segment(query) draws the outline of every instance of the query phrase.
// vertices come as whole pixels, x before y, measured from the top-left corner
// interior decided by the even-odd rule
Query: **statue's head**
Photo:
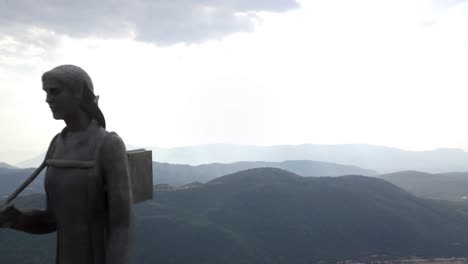
[[[78,111],[84,111],[91,119],[95,119],[101,126],[105,127],[105,122],[104,117],[97,105],[97,98],[94,94],[94,90],[92,81],[89,75],[84,70],[77,66],[71,65],[61,65],[46,72],[42,75],[43,89],[47,95],[46,101],[49,105],[55,119],[65,119],[70,116],[72,116]]]

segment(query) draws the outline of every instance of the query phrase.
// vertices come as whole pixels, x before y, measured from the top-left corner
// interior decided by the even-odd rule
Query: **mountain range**
[[[375,176],[377,172],[353,166],[323,162],[303,160],[293,160],[295,161],[272,162],[246,162],[222,163],[216,163],[193,166],[189,165],[173,164],[153,162],[154,184],[168,184],[174,186],[179,186],[194,182],[199,182],[204,183],[222,176],[244,170],[263,167],[272,167],[287,170],[302,176],[338,176],[354,174],[354,175]]]
[[[279,162],[287,160],[310,160],[351,165],[376,171],[380,173],[389,173],[407,170],[413,170],[431,173],[439,173],[457,171],[468,171],[468,153],[458,149],[439,149],[428,151],[408,151],[388,147],[358,144],[326,145],[305,144],[303,145],[265,146],[231,145],[207,145],[166,149],[162,148],[153,148],[153,157],[155,161],[177,164],[188,164],[195,165],[218,162],[223,163],[228,163],[240,161],[270,161]]]
[[[228,263],[282,263],[286,264],[325,263],[367,255],[384,255],[396,258],[403,256],[442,257],[468,256],[468,209],[465,204],[421,199],[381,179],[359,176],[327,177],[304,177],[278,168],[258,168],[243,171],[221,177],[196,187],[183,190],[156,192],[153,200],[135,206],[136,215],[134,263],[144,264],[155,263]],[[0,261],[6,263],[52,263],[54,256],[54,236],[39,237],[6,230],[0,230]],[[34,207],[43,204],[43,196],[34,195],[20,198],[18,206]]]
[[[378,177],[394,184],[420,197],[435,199],[457,201],[468,201],[468,172],[458,172],[448,173],[432,174],[415,171],[403,171],[390,174],[377,175]]]
[[[164,188],[181,187],[185,188],[194,182],[205,183],[209,181],[225,175],[248,169],[264,167],[271,167],[284,169],[302,176],[332,176],[353,175],[374,176],[385,180],[417,196],[424,198],[468,202],[468,173],[458,172],[432,174],[418,171],[403,171],[394,173],[378,175],[375,171],[363,169],[359,167],[314,161],[303,161],[265,162],[238,162],[225,164],[221,163],[206,164],[193,166],[189,165],[153,162],[153,172],[154,178],[152,182],[160,187],[163,185],[172,185]],[[26,169],[9,169],[0,167],[0,197],[8,195],[16,188],[33,172],[34,168]],[[26,191],[26,193],[42,193],[44,176],[42,173],[31,185]]]
[[[14,169],[17,168],[9,164],[4,162],[0,162],[0,168]]]
[[[197,165],[215,163],[231,163],[241,161],[257,161],[280,162],[288,160],[308,160],[351,165],[376,171],[380,173],[391,173],[399,171],[413,170],[431,173],[440,173],[458,171],[468,171],[468,154],[460,149],[439,149],[428,151],[407,151],[396,148],[359,144],[323,145],[313,144],[266,146],[232,145],[215,144],[174,148],[150,148],[153,152],[153,160],[162,163]],[[36,167],[43,161],[44,153],[33,158],[13,165],[24,168]],[[135,147],[129,145],[129,149]]]
[[[203,183],[224,175],[252,168],[263,167],[273,167],[286,169],[303,176],[337,176],[351,174],[355,174],[371,176],[377,172],[352,166],[312,161],[286,161],[284,162],[239,162],[227,164],[220,164],[218,163],[194,166],[153,162],[153,180],[154,184],[168,184],[174,186],[180,186],[195,182],[199,182]],[[0,168],[0,197],[8,195],[26,179],[34,170],[33,168],[25,169],[12,169]],[[31,185],[27,190],[31,192],[43,192],[43,184],[44,174],[42,173]]]

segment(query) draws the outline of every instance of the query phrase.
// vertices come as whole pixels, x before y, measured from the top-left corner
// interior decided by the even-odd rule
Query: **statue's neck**
[[[65,118],[64,117],[65,124],[66,122],[67,131],[72,132],[76,132],[83,131],[87,129],[91,121],[89,117],[84,111],[80,110]]]

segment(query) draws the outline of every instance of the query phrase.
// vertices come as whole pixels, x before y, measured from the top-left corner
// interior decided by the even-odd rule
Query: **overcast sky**
[[[303,0],[172,0],[150,1],[105,0],[101,1],[0,0],[0,161],[14,163],[31,157],[47,148],[49,141],[64,126],[63,122],[54,120],[46,103],[40,79],[43,72],[61,64],[75,64],[85,69],[93,80],[109,129],[117,132],[130,145],[169,147],[218,143],[269,145],[314,143],[325,144],[362,143],[388,146],[411,150],[424,150],[449,147],[468,149],[468,0]]]

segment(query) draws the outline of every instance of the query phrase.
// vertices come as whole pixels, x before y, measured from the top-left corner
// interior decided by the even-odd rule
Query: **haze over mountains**
[[[229,263],[269,263],[302,264],[320,261],[332,262],[357,256],[376,254],[385,254],[396,258],[402,256],[443,257],[465,256],[468,251],[468,208],[462,204],[434,201],[418,198],[383,180],[360,176],[328,177],[301,177],[293,173],[275,168],[260,168],[247,170],[224,176],[192,189],[162,192],[155,192],[153,200],[136,206],[136,229],[134,263],[144,264],[155,263]],[[11,231],[0,230],[0,259],[2,263],[53,263],[55,236],[33,236]],[[43,196],[24,196],[18,202],[19,206],[36,207],[43,203]]]
[[[9,164],[4,162],[0,162],[0,168],[8,168],[12,169],[17,168]]]
[[[468,153],[458,149],[440,149],[429,151],[405,151],[400,149],[360,144],[328,145],[316,145],[312,144],[296,145],[271,146],[227,145],[216,144],[174,148],[152,148],[154,161],[163,163],[197,165],[215,163],[229,163],[241,161],[265,161],[280,162],[288,160],[310,160],[350,165],[375,171],[379,173],[389,173],[407,170],[421,171],[431,173],[438,173],[460,171],[468,171]],[[37,167],[43,159],[43,154],[15,165],[19,167]]]
[[[279,162],[287,160],[311,160],[351,165],[376,171],[380,173],[387,173],[405,170],[413,170],[434,173],[461,171],[468,171],[468,153],[458,149],[440,149],[429,151],[406,151],[394,148],[359,144],[325,145],[303,144],[305,145],[265,146],[227,145],[206,145],[191,147],[185,147],[169,149],[154,148],[154,159],[159,162],[190,164],[201,164],[217,162],[226,163],[241,161],[274,161]]]
[[[378,175],[378,177],[394,184],[412,193],[417,196],[432,199],[459,201],[468,201],[468,173],[464,172],[460,172],[436,174],[432,174],[415,171],[403,171],[397,173]]]

